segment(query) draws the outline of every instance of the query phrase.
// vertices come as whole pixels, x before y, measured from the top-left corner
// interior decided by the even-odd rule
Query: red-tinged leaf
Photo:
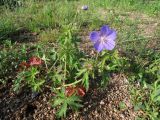
[[[31,66],[27,63],[23,61],[24,62],[22,62],[18,65],[23,68],[24,67],[28,68],[29,67]]]
[[[81,96],[82,98],[85,94],[85,88],[81,87],[77,87],[77,95]]]
[[[75,88],[74,87],[70,87],[70,86],[66,88],[65,91],[66,96],[68,97],[72,96],[75,92]]]
[[[34,56],[33,58],[32,56],[29,60],[29,65],[33,66],[34,65],[41,65],[42,64],[42,60],[38,57]]]

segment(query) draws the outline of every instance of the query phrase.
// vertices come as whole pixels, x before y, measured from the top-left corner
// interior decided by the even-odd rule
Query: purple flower
[[[86,5],[84,5],[84,7],[83,5],[81,9],[84,10],[88,10],[88,6]]]
[[[117,36],[117,34],[115,30],[109,28],[109,26],[105,25],[103,26],[102,26],[100,31],[94,31],[90,33],[90,38],[91,40],[94,44],[95,49],[99,52],[105,49],[108,50],[112,50],[115,46],[115,40]]]

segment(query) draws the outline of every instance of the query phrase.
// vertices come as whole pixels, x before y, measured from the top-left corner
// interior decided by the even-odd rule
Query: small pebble
[[[105,104],[103,100],[102,102],[101,100],[100,105],[104,105]]]

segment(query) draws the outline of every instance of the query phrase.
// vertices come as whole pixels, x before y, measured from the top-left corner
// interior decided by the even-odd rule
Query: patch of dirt
[[[130,12],[125,12],[125,13],[118,11],[110,9],[104,10],[105,9],[101,9],[98,11],[100,15],[105,16],[107,16],[108,13],[112,13],[117,15],[116,16],[118,15],[121,19],[122,20],[126,20],[124,19],[128,18],[132,21],[137,21],[137,20],[139,21],[138,26],[138,28],[140,31],[139,30],[140,34],[141,34],[146,37],[150,37],[153,36],[154,38],[154,33],[156,32],[157,28],[160,24],[160,22],[158,18],[157,16],[157,18],[152,16],[152,17],[146,14],[134,11]]]
[[[73,112],[69,113],[68,117],[63,120],[134,120],[135,116],[135,114],[133,110],[133,107],[130,100],[130,95],[128,91],[129,84],[127,80],[124,75],[113,75],[110,82],[108,86],[102,90],[98,88],[90,89],[86,95],[83,99],[84,103],[84,107],[79,110],[79,112]],[[30,89],[25,89],[17,94],[14,94],[11,89],[12,84],[8,84],[5,88],[3,85],[0,85],[0,107],[1,105],[0,114],[0,120],[34,120],[32,119],[39,120],[56,120],[55,113],[55,109],[52,108],[50,102],[49,104],[49,100],[53,95],[52,91],[46,90],[42,92],[44,93],[31,93]],[[120,102],[124,102],[125,104],[125,108],[121,109],[120,108]],[[93,81],[93,84],[95,84],[95,81]]]
[[[91,56],[89,57],[94,56],[95,56],[97,52],[95,51],[93,47],[93,42],[92,44],[89,38],[89,33],[87,29],[83,29],[83,30],[84,31],[79,34],[81,41],[79,45],[78,46],[80,51],[81,51],[87,56]]]
[[[124,17],[123,15],[122,18],[126,18],[127,16],[130,20],[135,21],[139,20],[137,21],[139,21],[138,26],[139,31],[140,29],[140,34],[141,34],[146,37],[150,37],[153,36],[153,38],[155,33],[157,29],[157,28],[160,23],[158,19],[159,18],[152,17],[146,14],[137,12],[126,12]]]
[[[13,93],[11,86],[13,85],[9,84],[5,87],[2,85],[0,85],[0,107],[1,105],[0,114],[0,120],[34,120],[32,119],[40,120],[45,119],[50,120],[54,120],[55,118],[55,110],[53,109],[52,108],[49,102],[49,99],[53,96],[51,92],[49,91],[43,91],[43,93],[32,93],[29,89],[25,88],[17,94]],[[11,89],[8,89],[9,88]]]
[[[129,83],[125,77],[126,76],[120,75],[115,75],[111,80],[108,86],[104,89],[94,89],[94,90],[89,92],[84,99],[84,106],[80,111],[82,112],[78,112],[74,114],[70,114],[70,116],[66,118],[68,119],[66,120],[134,120],[136,115],[137,114],[133,111],[133,107],[131,103],[129,91]],[[125,103],[125,108],[121,109],[120,107],[120,103]]]
[[[150,38],[151,40],[147,43],[146,48],[148,48],[158,52],[160,52],[160,38]]]

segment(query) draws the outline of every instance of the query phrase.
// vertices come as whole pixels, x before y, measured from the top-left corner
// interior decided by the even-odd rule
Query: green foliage
[[[0,42],[2,45],[2,40],[3,40],[8,37],[6,36],[11,33],[15,30],[15,25],[13,25],[13,19],[11,20],[7,19],[9,20],[7,20],[3,18],[1,19],[0,20]]]
[[[126,108],[126,104],[124,102],[120,102],[119,105],[120,109],[125,109]]]
[[[151,64],[147,67],[146,72],[148,74],[152,74],[156,76],[157,76],[158,80],[160,77],[160,58],[155,59],[152,63],[149,63]]]
[[[0,77],[1,81],[6,82],[7,82],[7,80],[12,78],[14,75],[12,71],[15,71],[18,67],[18,65],[19,61],[20,61],[26,58],[26,56],[24,52],[21,52],[21,54],[18,54],[18,52],[19,50],[14,47],[12,47],[16,45],[12,45],[11,41],[8,40],[4,42],[0,52]],[[23,46],[22,49],[23,51]]]
[[[21,82],[24,80],[25,74],[24,70],[23,72],[22,72],[17,75],[17,79],[15,80],[14,81],[14,85],[13,89],[14,91],[18,91],[22,85],[21,86]]]
[[[160,68],[159,61],[159,53],[157,53],[153,51],[146,51],[148,52],[144,53],[144,56],[141,55],[142,58],[140,59],[145,59],[145,63],[140,60],[139,61],[137,65],[139,66],[137,70],[138,71],[138,75],[134,75],[134,77],[132,77],[133,80],[138,82],[140,86],[137,88],[138,87],[134,87],[131,89],[132,95],[132,99],[134,106],[135,111],[143,110],[145,116],[139,116],[139,118],[155,120],[158,120],[160,117],[159,111],[160,105],[160,97],[159,99],[160,93],[160,82],[159,80],[160,76],[159,72]],[[131,64],[135,67],[136,64]],[[138,95],[142,94],[141,95],[141,96]],[[147,57],[147,62],[146,60]],[[148,57],[149,55],[149,59]]]
[[[111,73],[122,72],[126,71],[130,66],[130,65],[127,58],[123,57],[120,57],[118,51],[117,50],[110,52],[106,52],[104,51],[100,56],[100,58],[98,58],[99,63],[98,61],[97,66],[99,73],[100,74],[102,75],[101,85],[104,86],[108,83],[109,79]]]
[[[137,88],[132,88],[132,98],[133,96],[132,100],[134,105],[134,110],[137,111],[141,110],[143,111],[145,116],[138,116],[141,118],[146,119],[148,118],[152,120],[158,120],[160,117],[159,111],[160,103],[159,105],[160,101],[160,84],[158,79],[157,81],[156,81],[152,84],[148,84],[144,82],[141,86],[141,89],[140,87],[138,91]],[[141,94],[141,96],[138,95]]]
[[[66,117],[66,115],[68,107],[72,108],[74,110],[79,110],[77,109],[83,106],[79,103],[81,102],[80,98],[76,97],[78,96],[73,95],[69,97],[66,96],[65,91],[63,88],[61,91],[57,91],[56,94],[56,96],[52,99],[53,101],[53,107],[57,107],[58,106],[60,107],[57,114],[58,117]]]
[[[36,77],[39,73],[40,72],[36,69],[38,68],[31,67],[29,70],[20,72],[21,73],[18,73],[17,77],[14,81],[13,91],[14,89],[14,91],[18,91],[20,88],[21,87],[26,84],[33,89],[32,90],[32,91],[37,92],[39,92],[41,90],[41,86],[44,84],[45,80],[41,79],[39,79]]]

